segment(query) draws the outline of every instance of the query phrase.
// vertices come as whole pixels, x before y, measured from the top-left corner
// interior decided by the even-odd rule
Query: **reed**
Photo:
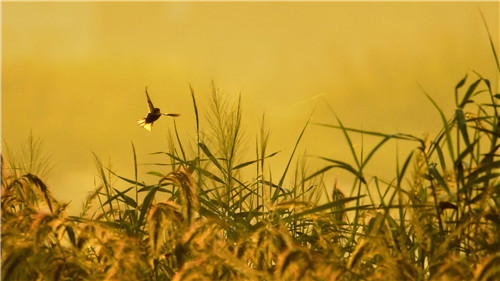
[[[44,164],[37,160],[41,154],[37,142],[28,141],[26,157],[8,159],[18,163],[9,168],[2,154],[2,211],[1,216],[2,280],[384,280],[389,277],[396,280],[496,280],[500,274],[500,166],[499,146],[500,128],[498,111],[500,94],[494,92],[490,80],[472,71],[455,85],[455,111],[445,113],[427,92],[423,91],[437,111],[442,128],[436,136],[420,137],[405,133],[385,133],[348,127],[332,110],[337,123],[331,124],[306,122],[299,132],[286,166],[276,172],[266,162],[277,154],[268,150],[270,135],[264,116],[255,143],[255,154],[243,152],[242,146],[246,141],[242,125],[242,101],[231,102],[212,84],[210,105],[205,112],[199,110],[194,89],[190,87],[196,124],[195,144],[191,145],[179,135],[175,122],[167,151],[153,153],[162,159],[155,166],[165,172],[149,172],[159,177],[157,182],[145,183],[138,172],[139,161],[132,143],[134,174],[130,177],[119,175],[95,157],[99,180],[94,191],[90,193],[79,216],[68,216],[65,211],[66,205],[57,201],[43,179]],[[312,125],[341,131],[351,155],[352,160],[316,157],[324,166],[311,172],[304,157],[297,156],[301,140]],[[413,147],[402,160],[395,154],[396,169],[392,178],[382,178],[365,172],[383,146],[409,142]],[[342,189],[334,182],[326,182],[325,174],[346,171],[351,177],[352,186]],[[357,136],[379,138],[374,147],[363,147],[361,152],[354,147],[352,139]],[[117,180],[127,187],[116,187]]]

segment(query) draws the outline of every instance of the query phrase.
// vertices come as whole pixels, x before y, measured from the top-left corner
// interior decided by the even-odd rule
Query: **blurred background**
[[[141,128],[135,122],[147,114],[144,90],[146,85],[154,105],[165,112],[183,114],[175,120],[183,141],[195,145],[195,118],[188,83],[194,88],[202,118],[206,114],[212,80],[228,99],[236,102],[241,94],[243,113],[245,160],[255,159],[255,143],[263,115],[270,130],[269,152],[281,151],[270,163],[277,178],[282,171],[305,122],[336,124],[335,113],[346,126],[388,133],[435,134],[441,126],[440,116],[424,94],[420,86],[439,104],[448,117],[454,111],[454,88],[458,81],[473,70],[490,79],[494,88],[498,91],[498,74],[480,11],[484,14],[498,54],[499,22],[499,2],[488,2],[356,2],[258,2],[254,3],[218,2],[2,2],[1,101],[2,148],[18,149],[31,133],[44,141],[44,153],[51,156],[53,169],[44,177],[58,200],[70,202],[70,214],[78,211],[84,198],[95,187],[96,173],[93,152],[122,176],[133,178],[133,158],[131,142],[135,145],[139,164],[167,161],[150,153],[168,150],[168,135],[173,132],[173,119],[163,118],[157,121],[151,133]],[[308,155],[311,173],[323,164],[312,156],[332,157],[353,163],[344,138],[337,131],[312,124],[308,127],[298,151],[298,156]],[[381,151],[368,172],[393,175],[396,149],[406,158],[406,144],[398,144]],[[352,135],[356,148],[368,150],[374,143],[371,138]],[[139,175],[154,170],[167,173],[169,168],[139,165]],[[331,176],[348,192],[351,185],[333,172]],[[139,177],[150,184],[156,179]],[[208,128],[207,120],[202,120],[202,128]]]

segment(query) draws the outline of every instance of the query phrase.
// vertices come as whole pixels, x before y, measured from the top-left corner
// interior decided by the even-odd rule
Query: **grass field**
[[[79,216],[69,216],[66,212],[67,205],[59,203],[43,180],[44,163],[39,143],[31,137],[21,158],[2,157],[1,236],[2,280],[500,280],[500,153],[499,94],[494,92],[489,80],[472,71],[455,85],[455,111],[450,114],[445,112],[425,93],[441,117],[442,129],[437,135],[425,138],[402,133],[389,134],[345,127],[339,117],[336,124],[306,124],[295,142],[296,149],[308,126],[323,126],[342,133],[351,151],[353,160],[321,158],[325,166],[309,174],[298,163],[295,148],[289,157],[288,164],[277,172],[270,169],[267,160],[276,154],[267,150],[269,139],[268,128],[263,124],[256,142],[252,159],[242,159],[241,103],[229,103],[221,97],[214,85],[211,95],[211,106],[203,113],[197,105],[195,92],[191,91],[197,131],[192,134],[198,145],[193,148],[180,138],[176,126],[169,144],[169,151],[161,152],[164,161],[156,164],[169,173],[149,172],[159,180],[145,183],[137,171],[138,161],[132,144],[136,173],[125,176],[116,174],[95,157],[100,180],[86,201]],[[397,168],[392,178],[381,178],[365,174],[364,169],[381,147],[394,140],[412,143],[414,148],[404,159],[395,158]],[[325,175],[340,169],[347,172],[352,178],[352,189],[343,194],[334,183],[325,181]],[[360,152],[350,141],[359,134],[379,138],[378,145]],[[200,114],[209,115],[210,127],[200,128]],[[125,182],[129,188],[119,189],[113,184],[117,181]]]

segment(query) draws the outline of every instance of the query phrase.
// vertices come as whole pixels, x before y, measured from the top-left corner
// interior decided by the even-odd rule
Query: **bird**
[[[152,102],[150,98],[146,87],[145,91],[146,93],[147,102],[149,111],[146,117],[146,118],[141,119],[137,120],[138,125],[149,131],[151,131],[152,130],[154,121],[158,120],[162,115],[174,117],[180,116],[180,114],[166,113],[161,113],[160,109],[154,107]]]

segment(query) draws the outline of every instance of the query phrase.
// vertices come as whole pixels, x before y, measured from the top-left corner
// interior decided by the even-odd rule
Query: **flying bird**
[[[162,115],[176,117],[181,115],[179,114],[165,113],[161,113],[160,109],[154,107],[148,94],[147,88],[147,86],[145,91],[146,93],[147,102],[149,111],[146,118],[141,119],[137,121],[138,125],[139,125],[150,132],[152,130],[154,121],[158,120]]]

